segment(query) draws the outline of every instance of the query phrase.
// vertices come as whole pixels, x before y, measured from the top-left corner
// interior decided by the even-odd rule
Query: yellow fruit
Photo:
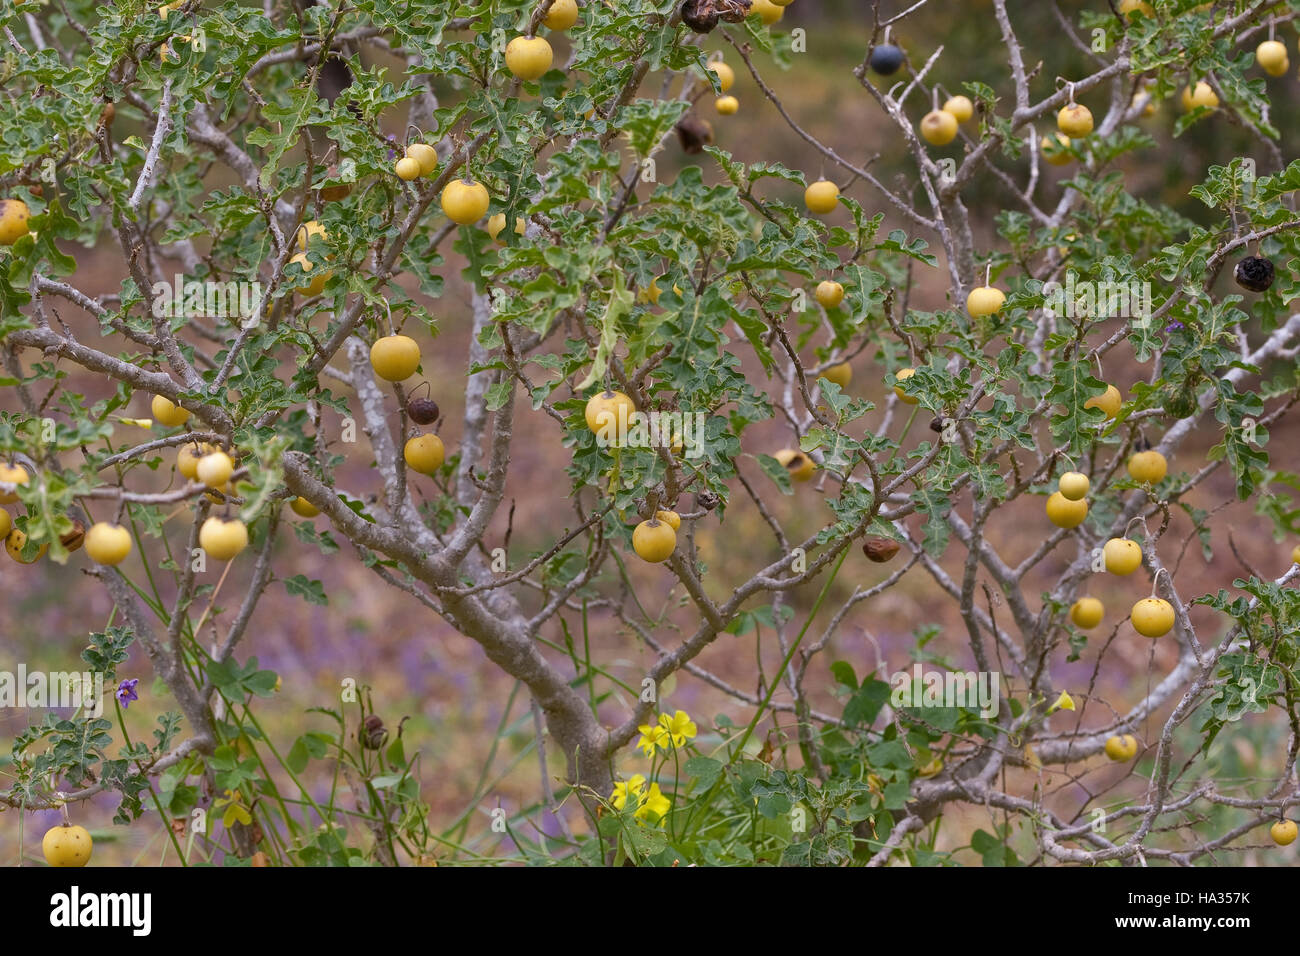
[[[973,288],[968,295],[966,304],[969,314],[973,317],[980,317],[996,313],[1005,304],[1006,296],[1001,290],[991,286]]]
[[[899,400],[907,404],[914,405],[919,404],[920,400],[919,397],[912,396],[906,393],[901,387],[901,383],[915,374],[915,369],[910,367],[901,369],[896,373],[896,378],[898,382],[894,387],[894,391]]]
[[[332,275],[332,272],[322,269],[319,273],[310,279],[307,284],[296,288],[297,292],[309,297],[317,296],[323,291],[326,283]],[[313,273],[314,267],[305,253],[299,252],[291,257],[290,263],[295,263],[306,273]]]
[[[735,75],[731,67],[727,64],[719,60],[708,65],[708,70],[716,74],[717,79],[720,92],[725,93],[734,85]]]
[[[1108,385],[1103,394],[1089,399],[1084,403],[1084,408],[1096,408],[1102,411],[1107,419],[1114,419],[1119,412],[1122,404],[1122,395],[1114,385]]]
[[[1126,576],[1131,574],[1141,566],[1142,560],[1142,551],[1140,546],[1137,542],[1127,538],[1112,538],[1107,541],[1103,547],[1103,559],[1107,571],[1118,576]]]
[[[739,102],[737,98],[733,96],[728,95],[718,97],[715,101],[715,108],[720,115],[733,115],[738,112],[739,106]]]
[[[1070,138],[1062,133],[1053,133],[1051,139],[1045,136],[1041,139],[1041,150],[1043,157],[1049,164],[1057,166],[1064,166],[1074,161],[1075,156],[1066,150],[1070,144]]]
[[[300,251],[306,251],[311,241],[318,236],[323,240],[327,238],[327,233],[324,227],[316,220],[309,220],[299,227],[296,233],[296,240]]]
[[[1289,820],[1281,820],[1273,824],[1270,828],[1270,836],[1278,846],[1287,846],[1296,840],[1298,831],[1297,822]]]
[[[406,147],[405,153],[406,157],[414,159],[419,167],[419,176],[430,176],[436,171],[438,160],[437,152],[432,146],[422,143],[415,143]]]
[[[753,0],[750,14],[757,13],[765,25],[770,25],[780,20],[784,13],[783,5],[779,5],[771,0]]]
[[[29,208],[24,201],[15,199],[0,200],[0,245],[8,246],[12,245],[20,238],[30,232],[28,222],[30,215]]]
[[[22,564],[31,564],[38,560],[47,552],[48,544],[41,544],[35,556],[26,560],[20,555],[27,542],[27,536],[25,532],[15,526],[9,532],[5,539],[5,547],[12,559]]]
[[[1090,487],[1090,481],[1087,475],[1073,470],[1062,474],[1058,482],[1058,490],[1067,500],[1078,501],[1085,497]]]
[[[660,510],[656,512],[655,517],[660,521],[670,525],[675,532],[680,529],[681,519],[677,513],[669,510]]]
[[[191,413],[175,404],[165,397],[160,395],[155,395],[151,402],[151,412],[154,419],[163,426],[172,427],[184,425],[190,417]]]
[[[826,369],[821,373],[821,377],[837,385],[842,389],[846,389],[851,381],[852,375],[852,369],[850,363],[844,362],[833,365]]]
[[[1167,462],[1163,454],[1153,449],[1136,453],[1130,457],[1126,465],[1129,475],[1136,481],[1153,485],[1157,484],[1167,475]]]
[[[1284,75],[1289,69],[1288,53],[1284,44],[1275,40],[1267,40],[1259,44],[1256,50],[1256,60],[1262,69],[1271,76],[1278,77]]]
[[[405,181],[411,181],[417,179],[421,175],[419,162],[408,156],[404,156],[396,161],[394,168],[395,174],[401,179]]]
[[[95,522],[86,534],[84,542],[85,551],[92,560],[101,565],[112,566],[121,563],[132,551],[132,541],[130,532],[122,526],[105,522]]]
[[[1300,546],[1298,546],[1293,549],[1292,556],[1293,563],[1300,564]]]
[[[1112,736],[1105,742],[1105,753],[1112,761],[1123,762],[1130,760],[1136,755],[1138,748],[1137,740],[1131,735],[1126,734],[1121,736]]]
[[[466,225],[476,222],[485,215],[490,203],[490,197],[488,191],[484,185],[476,181],[465,179],[457,179],[450,182],[445,186],[440,198],[441,207],[450,220],[460,225]]]
[[[943,110],[935,110],[926,114],[922,119],[919,126],[920,136],[932,145],[941,146],[949,144],[957,137],[959,123],[954,115]]]
[[[843,300],[845,292],[842,284],[829,280],[824,280],[818,284],[814,294],[816,301],[826,308],[833,308],[838,306]]]
[[[505,213],[497,213],[488,218],[486,229],[492,239],[500,243],[504,242],[499,237],[505,227]],[[522,236],[526,235],[526,223],[522,217],[517,217],[515,227],[515,234]]]
[[[670,523],[655,518],[639,523],[633,533],[633,547],[638,556],[647,562],[658,563],[667,560],[675,550],[676,532]]]
[[[815,470],[815,464],[811,458],[800,450],[787,448],[777,451],[773,457],[786,469],[789,476],[794,482],[806,482],[813,477]]]
[[[1198,81],[1194,88],[1185,86],[1180,97],[1184,111],[1190,112],[1193,108],[1202,107],[1214,109],[1219,106],[1218,96],[1210,85],[1203,81]]]
[[[942,108],[944,112],[951,114],[959,124],[967,122],[973,115],[973,104],[969,98],[963,95],[956,95],[946,100]]]
[[[1058,129],[1064,134],[1072,138],[1078,138],[1089,135],[1094,127],[1093,116],[1087,107],[1077,103],[1065,106],[1058,113]]]
[[[557,31],[564,31],[573,26],[578,20],[579,12],[576,0],[555,0],[544,18],[543,22],[547,28]]]
[[[506,48],[505,55],[506,67],[517,77],[526,81],[533,81],[538,79],[550,69],[553,58],[553,51],[548,41],[542,37],[530,37],[519,36],[510,41]]]
[[[247,529],[243,522],[237,519],[227,521],[215,516],[207,518],[200,530],[199,542],[204,551],[211,557],[217,560],[230,560],[247,547],[249,539]]]
[[[805,202],[808,210],[816,214],[826,214],[832,212],[838,204],[839,188],[835,183],[822,179],[808,186],[805,193]]]
[[[1122,17],[1127,17],[1128,15],[1136,12],[1149,17],[1154,15],[1154,10],[1146,0],[1121,0],[1119,7],[1119,12]]]
[[[0,538],[7,537],[13,527],[12,523],[12,519],[8,512],[0,509]]]
[[[1049,496],[1046,505],[1046,512],[1050,521],[1059,527],[1068,529],[1076,527],[1086,519],[1088,512],[1088,504],[1086,500],[1073,501],[1065,497],[1058,491]]]
[[[6,483],[14,485],[28,485],[30,478],[28,472],[21,464],[7,465],[0,462],[0,483]],[[0,503],[13,503],[18,501],[19,497],[16,491],[11,492],[0,489]]]
[[[1131,611],[1131,620],[1136,631],[1146,637],[1157,638],[1169,632],[1173,627],[1175,620],[1175,613],[1171,604],[1163,599],[1153,598],[1146,598],[1136,602]]]
[[[421,361],[421,354],[418,344],[411,338],[404,335],[396,334],[376,339],[370,351],[370,360],[376,375],[385,381],[398,382],[405,380],[415,373]]]
[[[1148,117],[1154,116],[1157,110],[1155,99],[1149,92],[1140,90],[1138,93],[1135,93],[1130,102],[1130,108],[1137,108],[1141,103],[1142,117]]]
[[[599,436],[603,428],[608,427],[611,441],[615,438],[615,434],[627,421],[629,416],[636,410],[630,397],[619,391],[607,390],[592,396],[585,407],[585,419],[589,429]]]
[[[1101,601],[1092,597],[1084,597],[1074,601],[1069,613],[1071,621],[1077,626],[1083,629],[1089,629],[1098,625],[1104,617],[1104,607]]]
[[[445,457],[444,445],[439,437],[433,434],[424,434],[411,437],[405,444],[403,453],[407,466],[415,472],[427,475],[434,475],[443,464]]]
[[[90,860],[94,842],[84,827],[64,824],[53,827],[45,833],[42,842],[42,850],[48,864],[52,867],[83,867]]]
[[[196,475],[199,481],[211,488],[220,489],[228,482],[234,469],[234,464],[229,455],[222,451],[214,451],[204,456],[197,462]]]
[[[295,497],[290,503],[290,507],[293,512],[304,518],[313,518],[321,513],[310,501],[302,497]]]
[[[176,467],[182,476],[191,481],[197,480],[197,466],[202,457],[217,449],[207,443],[196,443],[183,446],[177,451]]]

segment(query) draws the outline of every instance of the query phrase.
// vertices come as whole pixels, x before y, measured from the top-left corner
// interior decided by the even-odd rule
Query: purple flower
[[[1184,324],[1178,321],[1174,321],[1165,327],[1165,332],[1171,332],[1183,329],[1184,328]]]
[[[139,682],[139,679],[129,679],[121,682],[115,695],[118,702],[124,709],[128,709],[130,701],[135,701],[139,699],[135,689]]]

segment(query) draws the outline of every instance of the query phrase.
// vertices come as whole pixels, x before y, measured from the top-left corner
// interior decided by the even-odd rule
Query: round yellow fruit
[[[129,555],[132,549],[132,541],[130,532],[122,526],[105,522],[95,522],[86,534],[84,542],[85,551],[92,560],[100,565],[113,566],[119,564]]]
[[[296,288],[297,293],[310,297],[320,295],[332,273],[322,269],[317,275],[313,276],[307,284]],[[305,253],[299,252],[291,257],[290,262],[295,263],[306,273],[312,273],[315,268]]]
[[[957,136],[959,124],[957,118],[952,114],[943,110],[935,110],[926,114],[922,119],[919,128],[920,134],[930,145],[944,146],[952,142]]]
[[[1046,512],[1050,521],[1059,527],[1068,529],[1076,527],[1086,519],[1089,507],[1086,500],[1073,501],[1067,498],[1058,491],[1053,493],[1046,502]]]
[[[732,86],[735,80],[735,75],[733,69],[723,61],[719,60],[709,64],[707,69],[716,75],[720,92],[725,94]]]
[[[506,222],[505,213],[497,213],[488,218],[486,229],[492,239],[500,243],[504,242],[499,237],[504,230]],[[523,237],[526,233],[526,223],[522,217],[516,217],[515,233]]]
[[[894,391],[899,400],[910,405],[914,405],[919,404],[920,398],[907,394],[901,387],[901,383],[915,374],[915,369],[910,367],[901,369],[897,372],[895,377],[898,382],[894,387]]]
[[[1000,289],[990,286],[973,288],[968,295],[966,304],[969,314],[973,317],[979,317],[994,314],[1005,304],[1006,296]]]
[[[834,183],[825,179],[821,179],[809,185],[805,192],[805,203],[808,210],[816,214],[822,215],[832,212],[838,204],[838,199],[840,192],[838,186]]]
[[[411,181],[420,177],[421,173],[419,161],[409,156],[404,156],[396,161],[394,168],[394,173],[401,179],[405,181]]]
[[[410,337],[398,334],[377,338],[371,348],[370,360],[376,375],[385,381],[394,382],[404,381],[416,372],[422,359],[418,344]]]
[[[1135,13],[1139,13],[1145,16],[1149,17],[1154,15],[1154,10],[1146,0],[1121,0],[1119,7],[1119,12],[1121,16],[1126,17],[1130,14]]]
[[[420,175],[428,177],[436,171],[438,158],[435,148],[425,143],[415,143],[406,147],[405,153],[406,157],[413,159],[418,163]]]
[[[1067,151],[1071,141],[1069,137],[1062,133],[1058,132],[1053,134],[1051,139],[1044,135],[1041,141],[1041,150],[1044,160],[1052,165],[1063,166],[1073,162],[1075,158],[1073,154]]]
[[[299,496],[294,498],[290,503],[291,510],[298,515],[305,518],[312,518],[320,514],[319,509],[315,507],[312,503],[303,497]]]
[[[593,396],[588,400],[585,409],[585,418],[588,428],[598,436],[604,427],[608,427],[612,433],[621,428],[635,410],[635,406],[630,397],[619,391],[606,390]]]
[[[506,48],[505,55],[506,66],[512,74],[524,81],[534,81],[540,78],[550,69],[553,59],[553,51],[548,41],[542,37],[530,37],[519,36],[510,41]]]
[[[674,532],[680,529],[681,519],[678,513],[668,510],[658,510],[655,516],[658,520],[671,526]]]
[[[246,548],[249,542],[247,527],[238,519],[228,521],[214,516],[206,520],[200,530],[199,542],[204,551],[212,558],[223,561],[230,560]]]
[[[1108,572],[1120,576],[1130,575],[1140,567],[1142,562],[1142,549],[1137,542],[1127,538],[1112,538],[1107,541],[1103,547],[1103,558],[1105,567]]]
[[[1130,476],[1136,481],[1154,485],[1159,483],[1167,473],[1167,461],[1161,452],[1153,450],[1148,450],[1135,453],[1129,458],[1126,467]]]
[[[784,13],[783,5],[779,5],[771,0],[752,0],[751,13],[757,13],[765,25],[770,25],[780,20]]]
[[[676,539],[676,532],[670,523],[655,518],[639,523],[633,533],[633,547],[638,556],[649,563],[659,563],[668,559],[675,549]]]
[[[845,294],[843,286],[838,282],[830,280],[822,280],[815,289],[814,296],[817,302],[826,308],[835,308],[842,302]]]
[[[196,443],[183,446],[177,451],[176,467],[182,476],[191,481],[197,480],[197,470],[198,462],[206,455],[216,450],[213,446],[207,443]]]
[[[852,367],[847,361],[830,366],[821,373],[821,377],[837,385],[842,389],[846,389],[851,381],[852,375]]]
[[[1109,737],[1105,744],[1105,752],[1108,758],[1117,762],[1126,762],[1136,756],[1138,748],[1137,740],[1130,734]]]
[[[1071,471],[1062,474],[1058,482],[1058,490],[1067,500],[1078,501],[1085,497],[1090,487],[1090,481],[1087,475],[1076,471]]]
[[[1072,604],[1069,614],[1071,621],[1077,626],[1083,629],[1090,629],[1099,625],[1104,616],[1104,607],[1101,601],[1092,597],[1084,597],[1077,600]]]
[[[733,115],[737,113],[739,109],[739,101],[735,96],[728,95],[718,97],[715,101],[715,109],[721,115]]]
[[[1108,385],[1103,395],[1091,397],[1084,404],[1084,408],[1096,408],[1102,411],[1107,420],[1114,419],[1119,413],[1122,403],[1122,395],[1114,385]]]
[[[165,397],[160,395],[155,395],[151,401],[151,411],[153,419],[163,426],[172,427],[184,425],[190,417],[191,413],[175,404]]]
[[[448,183],[444,188],[440,198],[441,207],[450,220],[460,225],[467,225],[476,222],[485,215],[490,204],[490,197],[487,189],[481,182],[465,179],[456,179]]]
[[[1198,81],[1194,87],[1184,87],[1181,96],[1181,100],[1184,111],[1190,112],[1193,108],[1202,107],[1214,109],[1219,106],[1219,98],[1211,86],[1204,81]]]
[[[1086,136],[1091,133],[1094,127],[1093,116],[1087,107],[1077,103],[1065,106],[1058,113],[1057,121],[1060,132],[1072,138],[1078,138]]]
[[[1300,546],[1296,546],[1293,550],[1292,555],[1292,559],[1293,563],[1300,564]]]
[[[8,465],[0,462],[0,483],[6,483],[14,485],[25,485],[29,483],[30,477],[25,467],[18,464]],[[16,490],[12,492],[0,490],[0,503],[13,503],[19,500]]]
[[[20,238],[30,232],[28,222],[30,216],[29,208],[24,201],[15,199],[0,200],[0,245],[8,246],[12,245]]]
[[[7,537],[13,526],[11,517],[7,511],[0,509],[0,538]]]
[[[572,27],[578,20],[579,12],[576,0],[555,0],[544,18],[543,22],[547,28],[557,31],[564,31]]]
[[[1277,77],[1287,74],[1289,67],[1288,53],[1284,44],[1275,40],[1267,40],[1260,43],[1256,50],[1256,61],[1265,72],[1271,76]]]
[[[433,434],[423,434],[409,438],[404,447],[403,455],[408,467],[415,472],[427,475],[434,475],[443,464],[445,457],[444,445],[439,437]]]
[[[199,481],[211,488],[220,489],[228,482],[234,469],[234,464],[229,455],[222,451],[214,451],[201,458],[198,462],[196,470],[196,475]]]
[[[1298,832],[1297,822],[1289,820],[1281,820],[1273,824],[1270,828],[1270,836],[1278,846],[1288,846],[1296,840]]]
[[[959,124],[967,122],[973,115],[973,103],[969,98],[963,95],[956,95],[947,99],[943,105],[942,109],[953,116]]]
[[[47,551],[48,544],[42,544],[34,557],[25,560],[22,556],[22,551],[27,542],[27,533],[14,526],[5,537],[5,547],[11,558],[22,564],[31,564],[40,559]]]
[[[1139,634],[1151,638],[1157,638],[1171,631],[1175,621],[1175,613],[1171,604],[1163,599],[1155,598],[1146,598],[1136,602],[1131,611],[1131,618],[1134,628]]]
[[[773,457],[786,469],[789,476],[794,482],[806,482],[813,477],[815,470],[815,464],[811,458],[800,450],[787,448],[777,451]]]
[[[327,231],[317,220],[308,220],[299,227],[296,233],[296,240],[300,251],[306,251],[311,241],[319,236],[324,241],[327,237]]]
[[[50,867],[81,867],[86,865],[92,854],[93,842],[89,832],[81,826],[63,824],[53,827],[45,833],[42,842],[43,855]]]

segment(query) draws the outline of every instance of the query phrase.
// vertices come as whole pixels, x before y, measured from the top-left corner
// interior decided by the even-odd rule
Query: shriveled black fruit
[[[904,59],[904,53],[900,48],[892,44],[884,44],[874,48],[871,53],[869,61],[870,68],[879,75],[886,76],[894,74],[902,66]]]
[[[681,9],[682,20],[695,32],[705,34],[711,32],[718,24],[720,18],[713,0],[684,0]]]
[[[1248,256],[1237,263],[1234,274],[1237,283],[1245,289],[1256,292],[1266,291],[1272,285],[1275,275],[1275,268],[1269,259],[1259,256]]]
[[[716,0],[716,9],[721,20],[732,23],[742,23],[750,13],[752,5],[752,0]]]
[[[688,154],[697,154],[702,152],[703,148],[713,142],[713,130],[710,124],[702,120],[687,116],[676,124],[676,129],[683,151]]]
[[[944,420],[940,417],[934,416],[929,424],[929,429],[940,434],[944,429]]]
[[[388,732],[381,718],[371,713],[365,720],[358,732],[360,743],[367,749],[377,750],[382,747],[388,736]]]
[[[410,418],[418,424],[423,425],[433,424],[440,416],[440,410],[436,402],[427,398],[416,398],[409,401],[407,407],[407,412]]]

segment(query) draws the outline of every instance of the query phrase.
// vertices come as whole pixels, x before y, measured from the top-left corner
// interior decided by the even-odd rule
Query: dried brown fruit
[[[706,145],[712,144],[714,136],[711,124],[688,115],[676,124],[676,129],[682,149],[685,153],[693,155],[701,153]]]
[[[875,563],[883,563],[892,559],[900,549],[900,543],[892,538],[878,537],[870,537],[864,540],[862,548],[867,558]]]
[[[60,539],[63,546],[70,551],[75,551],[81,548],[84,542],[86,533],[86,527],[84,523],[78,519],[72,518],[73,528],[69,531],[62,535]]]

